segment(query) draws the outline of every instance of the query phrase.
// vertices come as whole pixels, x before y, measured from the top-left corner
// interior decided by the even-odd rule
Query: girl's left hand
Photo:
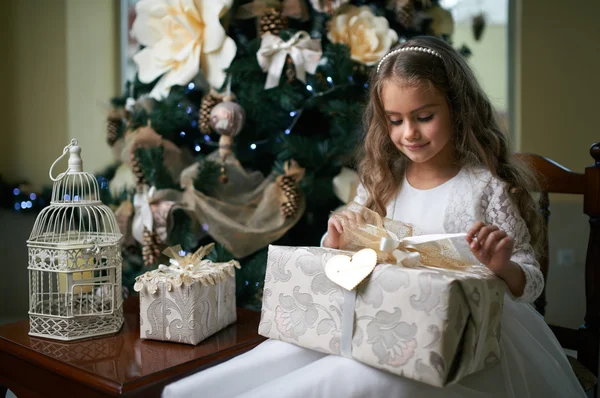
[[[467,234],[466,240],[470,244],[470,248],[475,257],[497,275],[501,276],[508,265],[514,249],[514,240],[503,231],[494,225],[487,225],[478,220],[472,227]]]

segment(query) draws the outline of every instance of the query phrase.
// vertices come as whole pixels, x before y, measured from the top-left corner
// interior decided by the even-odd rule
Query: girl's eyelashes
[[[427,116],[421,116],[416,119],[420,122],[427,122],[433,119],[434,115],[432,114],[431,114]]]
[[[418,122],[423,122],[421,123],[427,122],[432,120],[434,116],[433,114],[429,114],[431,115],[424,116],[420,116],[416,118]],[[390,119],[389,121],[391,125],[395,125],[396,126],[401,125],[403,121],[402,119],[398,119],[394,120]]]

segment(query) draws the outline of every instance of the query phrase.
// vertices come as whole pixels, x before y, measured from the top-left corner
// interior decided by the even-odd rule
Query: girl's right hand
[[[344,225],[353,228],[358,225],[364,224],[364,220],[361,214],[348,210],[344,210],[343,212],[337,213],[329,218],[328,223],[328,227],[326,236],[323,242],[323,246],[328,248],[339,249],[340,241],[340,237],[344,230]]]

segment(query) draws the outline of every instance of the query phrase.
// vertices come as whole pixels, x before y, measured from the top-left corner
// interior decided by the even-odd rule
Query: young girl
[[[500,364],[471,375],[452,385],[442,389],[390,374],[342,357],[326,355],[278,341],[269,340],[248,353],[215,367],[168,386],[163,396],[184,396],[195,391],[211,397],[232,396],[257,397],[572,397],[585,396],[559,344],[543,320],[530,306],[543,289],[543,277],[535,257],[534,248],[540,240],[543,230],[530,193],[535,186],[532,174],[512,157],[505,137],[494,120],[492,106],[462,57],[440,39],[425,37],[408,41],[384,57],[373,72],[370,87],[370,100],[365,113],[366,132],[359,168],[361,183],[355,201],[386,217],[412,224],[423,233],[468,232],[463,246],[457,249],[473,256],[505,281],[509,290],[502,315],[501,354]],[[343,226],[361,221],[358,214],[348,211],[330,218],[322,246],[338,248]]]

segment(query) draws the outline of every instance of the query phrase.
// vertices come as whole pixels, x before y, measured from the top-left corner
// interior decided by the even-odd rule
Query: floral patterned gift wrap
[[[214,244],[200,248],[196,253],[180,256],[180,247],[168,248],[164,253],[172,257],[170,266],[160,265],[158,269],[146,273],[137,277],[134,289],[140,293],[140,338],[145,339],[162,340],[195,345],[215,333],[236,321],[235,279],[234,268],[239,268],[239,263],[233,260],[226,263],[215,263],[201,258],[211,251]]]
[[[454,383],[466,376],[496,363],[500,355],[499,341],[501,316],[506,284],[483,266],[463,267],[459,270],[435,268],[413,263],[410,267],[395,264],[375,263],[377,257],[374,253],[373,269],[355,289],[348,290],[331,281],[326,274],[327,262],[334,256],[354,253],[324,248],[270,246],[269,250],[259,333],[266,337],[280,340],[325,353],[343,355],[373,367],[435,386],[443,386]]]

